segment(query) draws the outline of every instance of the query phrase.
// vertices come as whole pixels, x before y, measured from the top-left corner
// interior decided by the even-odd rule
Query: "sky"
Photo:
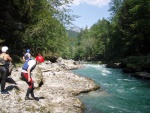
[[[87,25],[89,29],[93,24],[94,24],[98,22],[98,20],[101,20],[103,18],[108,19],[110,16],[110,12],[108,11],[109,9],[109,4],[111,0],[74,0],[72,5],[71,6],[71,10],[73,11],[72,14],[80,16],[80,17],[75,19],[75,21],[73,21],[73,24],[81,28],[85,28]]]

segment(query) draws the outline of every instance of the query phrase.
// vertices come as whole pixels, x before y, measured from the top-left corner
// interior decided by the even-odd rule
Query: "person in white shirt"
[[[37,64],[44,62],[44,58],[40,55],[39,55],[34,59],[36,60],[30,59],[29,59],[26,61],[22,67],[21,76],[24,81],[28,84],[29,88],[28,88],[26,93],[25,100],[34,100],[39,101],[39,98],[34,96],[34,90],[33,92],[34,88],[34,84],[31,76],[31,72],[33,71]],[[29,95],[30,93],[32,98],[29,97]]]

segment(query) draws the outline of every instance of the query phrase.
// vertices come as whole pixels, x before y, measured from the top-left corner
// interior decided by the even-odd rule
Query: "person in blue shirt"
[[[31,56],[30,49],[27,49],[25,55],[24,53],[23,60],[24,62],[31,58]]]

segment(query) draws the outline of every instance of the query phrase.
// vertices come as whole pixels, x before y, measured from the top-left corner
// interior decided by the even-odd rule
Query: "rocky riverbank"
[[[100,87],[94,83],[94,81],[88,78],[83,77],[73,74],[67,70],[81,68],[84,66],[80,65],[76,65],[74,61],[72,60],[66,60],[59,58],[56,63],[51,63],[50,61],[46,61],[36,67],[32,74],[34,82],[35,88],[36,86],[35,92],[35,96],[40,98],[40,100],[39,101],[31,100],[25,100],[26,89],[28,88],[27,84],[23,81],[20,78],[21,67],[15,68],[13,70],[11,75],[8,79],[8,81],[6,84],[6,88],[9,92],[10,96],[0,95],[0,109],[1,113],[82,113],[84,108],[84,104],[75,96],[81,93],[87,92],[98,89]]]
[[[119,63],[110,62],[106,64],[106,67],[109,68],[121,68],[124,73],[126,73],[130,74],[130,75],[140,79],[150,80],[150,55],[146,55],[148,56],[130,56],[124,59],[121,59]]]

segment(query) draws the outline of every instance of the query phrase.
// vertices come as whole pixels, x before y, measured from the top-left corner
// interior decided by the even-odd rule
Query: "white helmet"
[[[7,52],[8,48],[7,46],[3,46],[1,50],[3,52]]]

